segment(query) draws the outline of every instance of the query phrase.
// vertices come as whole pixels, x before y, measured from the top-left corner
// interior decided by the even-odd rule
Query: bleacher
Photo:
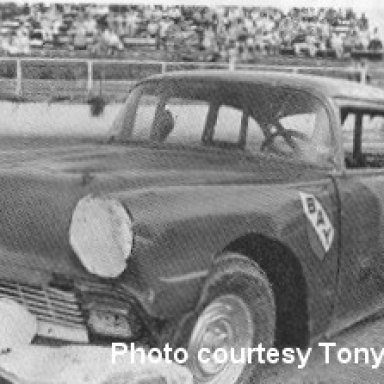
[[[67,51],[69,56],[90,57],[106,57],[110,56],[131,59],[133,54],[140,58],[140,50],[153,52],[153,58],[162,60],[217,61],[228,61],[231,52],[236,51],[237,60],[248,62],[265,55],[291,55],[310,56],[320,58],[336,58],[351,57],[358,60],[362,58],[380,60],[383,55],[382,44],[377,35],[377,31],[370,30],[369,20],[363,15],[357,15],[352,10],[295,8],[285,13],[278,9],[269,7],[207,7],[130,5],[112,6],[100,5],[52,4],[45,6],[38,4],[33,4],[27,7],[14,5],[14,14],[6,13],[0,25],[1,54],[6,55],[26,55],[48,57],[59,57]],[[39,37],[32,44],[31,37],[38,36],[37,31],[41,31]],[[0,4],[0,15],[4,5]],[[339,36],[339,41],[332,37]],[[354,41],[351,47],[349,40]]]

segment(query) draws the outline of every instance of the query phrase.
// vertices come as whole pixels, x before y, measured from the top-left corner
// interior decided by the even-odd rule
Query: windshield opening
[[[113,125],[113,138],[119,142],[140,141],[159,144],[179,144],[185,146],[199,146],[241,150],[254,155],[261,153],[271,153],[278,156],[293,158],[321,165],[330,165],[333,155],[328,114],[323,104],[316,98],[308,93],[284,87],[256,84],[245,84],[225,82],[211,82],[172,80],[156,81],[141,84],[133,90],[126,104]]]

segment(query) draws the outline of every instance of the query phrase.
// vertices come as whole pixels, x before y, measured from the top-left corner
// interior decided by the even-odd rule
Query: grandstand
[[[218,7],[149,5],[37,4],[1,3],[0,8],[0,47],[2,56],[87,57],[160,60],[169,61],[196,61],[227,62],[234,58],[240,62],[248,63],[259,62],[265,57],[276,57],[286,55],[294,57],[323,58],[332,58],[336,60],[346,60],[353,58],[381,59],[383,52],[381,32],[375,25],[371,25],[365,13],[358,14],[351,9],[295,7],[285,11],[272,7]]]

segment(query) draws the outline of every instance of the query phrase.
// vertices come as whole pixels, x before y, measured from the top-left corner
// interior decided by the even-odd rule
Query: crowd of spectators
[[[121,5],[94,5],[52,4],[48,6],[41,4],[27,6],[5,5],[0,9],[1,15],[0,37],[2,53],[28,55],[34,49],[43,50],[52,48],[73,49],[83,49],[94,55],[117,55],[139,47],[151,47],[155,50],[180,53],[186,58],[195,53],[207,53],[212,60],[229,60],[233,57],[246,60],[250,60],[258,55],[272,55],[284,53],[313,56],[331,51],[337,58],[348,57],[354,50],[367,51],[381,51],[383,47],[378,28],[370,25],[365,13],[358,15],[351,9],[313,8],[293,8],[285,13],[276,8],[246,7],[203,7],[181,6]]]

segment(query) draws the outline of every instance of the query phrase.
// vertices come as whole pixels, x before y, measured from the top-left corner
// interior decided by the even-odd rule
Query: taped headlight
[[[128,259],[131,253],[133,240],[132,223],[129,215],[126,210],[120,202],[111,198],[99,197],[95,197],[90,195],[80,199],[73,213],[69,232],[70,242],[72,248],[84,266],[89,272],[105,278],[113,278],[118,276],[125,270]]]

